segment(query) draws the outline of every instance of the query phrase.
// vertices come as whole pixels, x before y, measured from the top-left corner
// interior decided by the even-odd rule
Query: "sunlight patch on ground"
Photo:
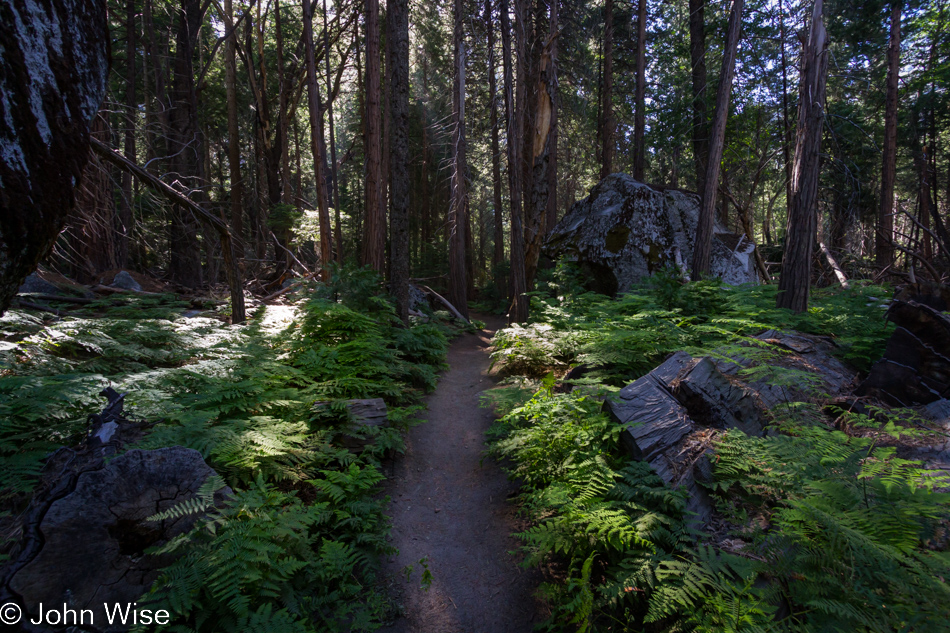
[[[266,334],[271,335],[275,335],[287,329],[295,320],[298,316],[299,310],[293,305],[267,305],[261,320],[261,331]]]

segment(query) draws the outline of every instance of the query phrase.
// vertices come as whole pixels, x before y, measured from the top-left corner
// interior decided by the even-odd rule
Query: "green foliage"
[[[511,370],[536,377],[581,361],[594,368],[585,388],[563,395],[552,394],[553,377],[508,385],[485,398],[504,415],[489,433],[491,453],[506,460],[512,475],[522,483],[521,504],[533,525],[521,534],[530,563],[557,561],[560,579],[542,588],[553,612],[547,629],[590,631],[939,631],[950,618],[948,527],[950,523],[950,480],[945,473],[925,471],[919,462],[898,458],[892,443],[930,437],[935,433],[910,412],[870,408],[865,414],[836,410],[838,431],[818,405],[793,400],[772,410],[773,434],[751,438],[735,430],[722,433],[712,448],[713,479],[706,485],[726,523],[715,535],[692,534],[684,517],[686,492],[668,489],[646,463],[628,461],[618,446],[619,429],[601,411],[596,384],[621,386],[656,366],[667,353],[684,348],[696,355],[741,356],[756,362],[739,372],[745,380],[789,387],[791,392],[814,397],[821,391],[812,374],[781,365],[781,351],[748,337],[767,329],[793,329],[835,337],[842,357],[866,369],[879,353],[889,332],[872,287],[818,292],[811,311],[801,316],[774,308],[774,288],[725,288],[714,282],[683,284],[672,275],[660,275],[647,288],[612,300],[588,294],[534,296],[537,323],[505,329],[496,334],[497,358]]]
[[[102,318],[65,318],[47,324],[16,314],[1,323],[11,342],[1,350],[4,374],[0,383],[0,501],[12,506],[23,503],[50,451],[79,442],[86,429],[86,416],[102,409],[98,392],[107,385],[127,394],[126,413],[157,423],[136,447],[151,448],[179,445],[198,450],[222,478],[208,483],[196,497],[153,518],[197,515],[212,508],[214,490],[226,484],[236,491],[225,507],[200,520],[194,531],[167,544],[161,551],[181,556],[163,575],[145,600],[166,606],[173,615],[172,631],[284,630],[288,631],[367,630],[378,628],[387,605],[376,592],[373,575],[378,557],[389,552],[383,499],[377,498],[382,453],[402,449],[401,431],[414,421],[421,395],[434,387],[438,372],[444,365],[447,338],[439,324],[401,325],[376,276],[364,270],[343,269],[331,284],[296,305],[294,323],[276,334],[261,327],[267,311],[259,310],[245,326],[229,327],[217,320],[200,318],[130,319],[108,313]],[[392,427],[352,429],[344,399],[385,397]],[[368,442],[358,455],[344,448],[338,440],[342,432]]]

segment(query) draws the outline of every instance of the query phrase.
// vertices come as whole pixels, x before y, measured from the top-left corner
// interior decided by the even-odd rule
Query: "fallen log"
[[[839,283],[843,288],[848,289],[850,286],[847,277],[836,260],[833,255],[827,247],[822,241],[819,241],[819,247],[833,271]]]
[[[229,226],[224,220],[212,214],[190,199],[133,162],[95,138],[90,138],[90,147],[107,161],[136,177],[139,181],[155,190],[170,201],[195,213],[198,219],[217,231],[221,242],[226,272],[231,296],[232,324],[243,323],[246,319],[243,290],[237,265],[234,256],[234,247]]]
[[[470,324],[469,319],[463,316],[450,302],[427,286],[423,285],[419,285],[420,288],[433,296],[443,304],[449,311],[456,318]]]

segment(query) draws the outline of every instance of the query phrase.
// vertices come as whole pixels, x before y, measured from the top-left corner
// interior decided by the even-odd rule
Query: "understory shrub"
[[[950,477],[896,455],[894,442],[911,437],[934,439],[934,432],[908,412],[877,409],[872,416],[837,410],[830,415],[813,404],[788,402],[771,411],[772,429],[765,437],[749,437],[736,430],[720,433],[712,448],[712,478],[706,489],[718,506],[717,523],[711,532],[695,532],[685,515],[685,491],[667,488],[647,463],[631,461],[619,448],[619,428],[602,411],[602,398],[657,366],[669,353],[683,348],[696,356],[739,352],[758,361],[749,380],[760,378],[809,391],[802,373],[771,364],[777,352],[747,338],[768,329],[795,330],[834,337],[840,357],[865,372],[880,354],[890,331],[879,299],[887,290],[870,286],[816,291],[811,310],[799,316],[774,307],[774,286],[726,288],[714,282],[686,284],[662,275],[651,284],[614,299],[588,294],[536,293],[532,300],[534,322],[498,332],[494,357],[512,372],[541,381],[515,382],[486,395],[487,403],[499,406],[502,417],[489,433],[490,453],[501,458],[521,485],[520,504],[532,527],[519,534],[527,554],[526,564],[556,563],[542,594],[552,609],[545,631],[770,631],[827,632],[943,631],[950,620]],[[554,374],[581,363],[589,369],[572,393],[554,393]]]
[[[421,396],[432,389],[445,360],[449,327],[438,323],[401,324],[377,277],[365,271],[342,269],[328,286],[315,286],[292,308],[296,315],[282,331],[264,328],[265,309],[258,310],[247,324],[228,328],[215,318],[184,318],[178,305],[175,313],[137,319],[107,311],[45,322],[13,309],[0,320],[4,339],[0,357],[0,504],[15,511],[23,506],[49,451],[81,441],[86,429],[86,416],[102,408],[98,392],[107,385],[126,395],[126,412],[131,418],[156,423],[135,449],[181,445],[198,450],[221,477],[203,487],[203,495],[169,511],[179,513],[209,511],[190,532],[160,547],[181,556],[141,599],[173,613],[172,631],[353,631],[378,629],[389,607],[374,577],[378,557],[390,553],[384,498],[379,498],[380,459],[387,451],[402,450],[401,431],[414,422]],[[379,397],[387,402],[390,427],[361,430],[352,428],[345,399]],[[339,440],[342,432],[368,441],[360,454],[345,449]],[[225,484],[235,491],[222,508],[214,508],[209,498]]]

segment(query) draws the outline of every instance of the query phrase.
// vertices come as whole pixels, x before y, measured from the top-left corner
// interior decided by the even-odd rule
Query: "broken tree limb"
[[[97,139],[90,138],[90,147],[105,160],[136,177],[139,181],[155,190],[171,202],[195,213],[198,219],[217,231],[221,241],[231,299],[232,319],[233,324],[243,323],[246,319],[242,284],[234,255],[234,245],[228,224],[222,219],[212,214],[190,199]]]
[[[448,308],[449,312],[457,319],[470,323],[469,319],[461,315],[461,314],[450,302],[427,286],[421,285],[419,287],[433,296]]]
[[[828,263],[831,267],[839,283],[843,288],[848,289],[850,285],[848,281],[847,277],[836,260],[833,255],[827,247],[821,240],[818,244]]]

